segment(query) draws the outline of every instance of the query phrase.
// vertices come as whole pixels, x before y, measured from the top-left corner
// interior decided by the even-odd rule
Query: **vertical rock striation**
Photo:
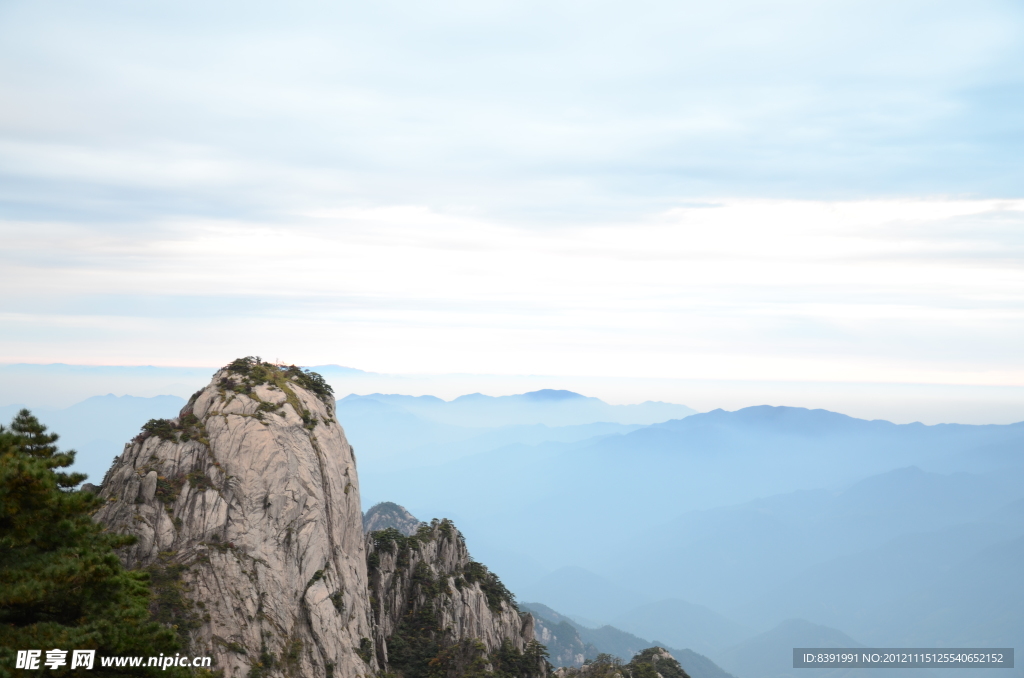
[[[147,568],[153,573],[156,618],[176,625],[191,654],[211,654],[226,677],[263,676],[357,677],[378,670],[374,654],[359,651],[374,637],[369,609],[362,518],[354,455],[336,418],[330,387],[317,375],[245,358],[216,373],[211,384],[193,396],[176,420],[152,420],[116,460],[104,480],[99,496],[108,501],[95,517],[115,531],[137,535],[139,540],[122,554],[127,566]]]
[[[448,521],[409,525],[415,519],[402,509],[403,525],[411,535],[392,528],[364,535],[355,458],[336,419],[332,391],[319,375],[246,357],[217,372],[210,385],[195,394],[175,420],[151,420],[115,461],[97,492],[107,502],[95,516],[112,530],[138,536],[120,555],[128,567],[148,569],[152,573],[155,618],[175,626],[190,655],[211,655],[226,678],[365,678],[384,671],[410,678],[458,678],[490,672],[497,678],[541,678],[549,670],[543,647],[534,640],[533,617],[520,614],[511,595],[494,574],[470,558],[462,537]]]
[[[374,624],[374,649],[379,666],[409,678],[427,676],[457,676],[494,671],[507,676],[541,676],[547,673],[546,651],[534,639],[534,623],[531,614],[520,614],[511,594],[494,574],[481,564],[471,559],[462,536],[448,520],[435,521],[421,526],[415,535],[406,536],[393,527],[368,534],[366,549],[368,565],[370,599]]]

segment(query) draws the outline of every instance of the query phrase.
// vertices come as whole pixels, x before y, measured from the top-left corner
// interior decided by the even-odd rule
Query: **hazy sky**
[[[1024,5],[1018,2],[486,2],[30,2],[0,1],[0,362],[213,365],[252,352],[301,364],[337,363],[382,372],[598,375],[602,376],[1024,385]]]

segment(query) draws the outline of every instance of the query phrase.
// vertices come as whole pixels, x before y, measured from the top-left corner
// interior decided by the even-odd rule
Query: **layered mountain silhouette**
[[[613,646],[597,632],[606,626],[639,639],[702,653],[741,678],[767,678],[782,673],[750,672],[755,652],[736,648],[795,619],[811,626],[789,626],[757,643],[788,642],[785,629],[824,627],[872,646],[957,645],[1024,646],[1024,583],[1016,574],[1024,560],[1024,424],[992,426],[899,424],[862,420],[823,410],[762,406],[730,412],[719,410],[651,423],[649,419],[665,413],[663,402],[622,409],[569,392],[542,391],[498,398],[475,394],[448,402],[427,396],[351,396],[338,401],[337,412],[358,459],[364,506],[396,499],[412,514],[454,518],[474,550],[522,600],[540,600],[578,625],[582,644]],[[133,421],[134,430],[171,401],[105,396],[64,410],[89,413],[78,419],[43,417],[69,446],[84,447],[95,421]],[[100,476],[120,449],[112,447],[96,465]]]
[[[539,636],[544,634],[548,639],[548,647],[554,657],[565,658],[577,651],[581,660],[592,660],[600,653],[612,655],[626,662],[645,649],[654,646],[663,647],[676,659],[691,678],[735,678],[705,656],[690,649],[672,648],[659,641],[650,641],[609,625],[593,629],[574,618],[568,617],[541,603],[522,603],[520,607],[531,612],[535,619]],[[573,665],[578,666],[581,662],[574,663],[556,663],[556,666]]]
[[[589,397],[571,391],[545,389],[521,394],[495,397],[478,393],[463,395],[449,402],[433,396],[408,396],[392,394],[351,395],[339,400],[339,412],[358,401],[372,400],[390,407],[394,411],[403,410],[424,420],[449,425],[476,428],[539,424],[550,426],[567,426],[600,422],[644,425],[688,416],[696,411],[682,405],[652,401],[631,405],[610,405],[597,398]]]

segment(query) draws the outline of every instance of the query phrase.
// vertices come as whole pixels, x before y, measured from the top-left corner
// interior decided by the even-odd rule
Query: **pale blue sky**
[[[544,2],[34,3],[0,2],[0,250],[0,362],[214,365],[249,352],[305,364],[339,363],[381,372],[533,373],[649,377],[1023,385],[1024,324],[1024,6],[1016,2]]]

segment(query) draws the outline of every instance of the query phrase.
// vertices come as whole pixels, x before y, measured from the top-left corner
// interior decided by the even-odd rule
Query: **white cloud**
[[[1012,234],[1024,228],[1024,201],[923,200],[822,202],[735,199],[670,210],[642,221],[540,231],[409,207],[317,211],[296,217],[290,226],[207,220],[164,223],[157,238],[120,237],[76,226],[6,224],[5,288],[22,290],[46,312],[9,317],[4,353],[20,360],[44,360],[70,352],[89,362],[102,361],[104,350],[121,354],[125,344],[141,347],[138,360],[207,364],[239,351],[252,352],[248,340],[274,347],[265,354],[300,352],[303,363],[343,362],[384,372],[538,372],[601,375],[1020,384],[1024,371],[1017,346],[1024,338],[1024,249],[972,225],[1001,219]],[[66,339],[37,345],[26,327],[56,323],[69,328],[77,323],[93,342],[68,329]],[[114,344],[95,317],[123,318]],[[195,328],[203,341],[181,344],[174,327]],[[88,313],[58,310],[77,298]]]
[[[149,5],[10,2],[0,10],[0,156],[0,170],[19,189],[0,198],[47,214],[68,209],[131,215],[291,213],[318,207],[417,204],[484,211],[501,220],[585,220],[649,214],[688,196],[727,195],[816,198],[937,194],[1010,195],[1019,191],[1021,139],[1016,96],[1024,70],[1020,47],[1024,16],[1016,3],[901,2],[672,3],[446,3],[249,3]]]
[[[964,383],[1021,383],[1023,166],[1020,116],[1024,12],[1013,2],[658,2],[226,3],[137,4],[5,2],[0,9],[0,203],[3,359],[37,361],[214,363],[256,351],[308,364],[337,362],[386,371],[536,372],[724,378],[889,380]]]

